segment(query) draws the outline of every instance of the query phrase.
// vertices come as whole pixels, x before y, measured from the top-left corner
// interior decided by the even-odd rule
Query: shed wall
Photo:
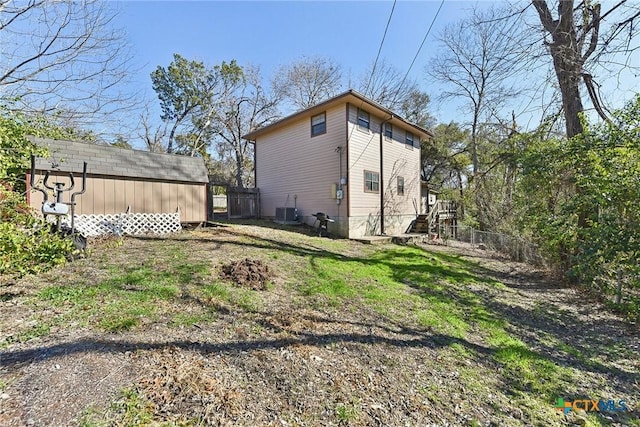
[[[86,190],[84,194],[77,196],[76,214],[113,214],[124,213],[129,206],[132,213],[173,213],[179,206],[182,222],[201,222],[206,221],[206,184],[200,184],[152,181],[110,177],[88,176]],[[40,211],[43,197],[39,191],[31,190],[29,200],[30,204],[35,210]],[[69,179],[67,174],[51,175],[48,181],[50,185],[55,182],[62,182],[69,186]],[[79,191],[81,187],[81,177],[75,177],[76,185],[74,191]],[[45,174],[36,172],[36,181],[41,180]],[[68,202],[70,198],[70,193],[64,193],[64,201]]]

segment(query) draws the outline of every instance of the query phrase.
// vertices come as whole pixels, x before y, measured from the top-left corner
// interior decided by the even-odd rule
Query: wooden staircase
[[[416,218],[411,227],[409,231],[411,233],[423,233],[425,234],[429,232],[429,214],[419,214]]]
[[[438,233],[439,226],[441,222],[446,220],[453,221],[457,220],[457,206],[455,201],[445,200],[438,200],[434,206],[428,214],[419,214],[413,222],[408,232],[424,234]]]

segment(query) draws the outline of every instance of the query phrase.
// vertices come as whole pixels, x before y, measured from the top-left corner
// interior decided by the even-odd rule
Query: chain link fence
[[[522,262],[547,269],[554,268],[542,255],[538,246],[520,237],[495,232],[481,231],[469,226],[442,224],[439,229],[440,237],[445,244],[454,246],[456,242],[463,242],[475,248],[491,250],[505,255],[514,261]],[[599,265],[591,265],[592,270],[587,280],[581,284],[602,300],[611,303],[616,307],[621,309],[633,318],[640,319],[640,276],[638,267],[631,268],[606,262]]]
[[[495,232],[481,231],[469,226],[459,225],[442,225],[440,229],[440,236],[445,242],[450,239],[468,243],[475,247],[499,252],[507,256],[512,260],[538,266],[545,266],[545,261],[539,251],[538,246],[520,237]]]

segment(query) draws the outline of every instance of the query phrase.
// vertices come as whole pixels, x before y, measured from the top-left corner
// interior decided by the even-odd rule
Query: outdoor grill
[[[328,230],[328,222],[336,222],[326,214],[321,212],[316,213],[311,215],[317,219],[314,222],[314,227],[318,222],[318,235],[322,238],[323,232],[327,236],[329,235]]]

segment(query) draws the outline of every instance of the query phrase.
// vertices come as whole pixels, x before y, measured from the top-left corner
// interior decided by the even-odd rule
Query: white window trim
[[[326,112],[323,112],[310,117],[312,118],[310,119],[311,127],[311,137],[322,135],[326,133],[327,133],[327,125]],[[323,116],[323,121],[319,123],[315,124],[317,125],[324,124],[324,129],[322,132],[314,133],[314,118],[320,117],[318,116]]]

